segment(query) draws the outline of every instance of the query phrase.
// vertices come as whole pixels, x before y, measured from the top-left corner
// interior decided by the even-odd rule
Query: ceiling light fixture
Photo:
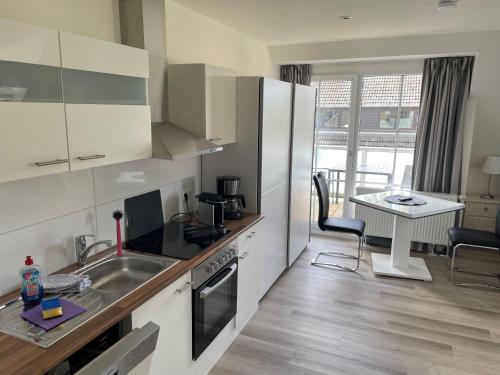
[[[352,19],[352,16],[348,15],[342,15],[338,17],[339,19],[343,21]]]
[[[456,8],[457,6],[457,0],[439,0],[438,4],[438,8],[439,10],[451,8]]]

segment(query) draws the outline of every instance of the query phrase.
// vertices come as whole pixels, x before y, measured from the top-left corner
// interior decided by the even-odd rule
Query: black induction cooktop
[[[216,228],[209,226],[185,223],[170,222],[161,227],[147,233],[134,239],[130,240],[125,243],[125,248],[131,250],[138,251],[181,259],[190,259],[195,256],[229,232],[226,228]]]

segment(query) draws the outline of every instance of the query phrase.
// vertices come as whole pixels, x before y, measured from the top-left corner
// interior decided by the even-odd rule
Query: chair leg
[[[468,270],[463,268],[455,267],[455,260],[458,248],[460,247],[469,246],[465,244],[456,244],[452,249],[452,262],[450,267],[448,263],[448,257],[446,260],[446,264],[450,270],[450,281],[452,281],[454,285],[463,286],[470,286],[491,288],[500,290],[500,284],[499,286],[488,284],[477,283],[455,282],[453,276],[454,272],[459,272],[477,275],[484,276],[495,277],[500,278],[500,274],[488,272],[473,270]]]
[[[320,266],[330,267],[334,267],[344,271],[355,272],[359,269],[361,254],[361,248],[362,238],[361,235],[358,239],[358,253],[357,257],[347,254],[339,252],[327,251],[322,251],[318,252],[317,256],[311,261],[311,265]],[[357,264],[355,268],[351,268],[341,265],[334,263],[323,262],[319,262],[318,260],[320,256],[328,256],[344,258],[351,259],[357,259]]]

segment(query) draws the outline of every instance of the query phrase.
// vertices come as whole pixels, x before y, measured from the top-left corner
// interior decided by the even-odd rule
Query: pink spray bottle
[[[116,223],[116,229],[117,243],[116,247],[117,251],[117,256],[121,257],[123,255],[122,250],[121,226],[120,222],[123,216],[123,212],[121,210],[117,210],[113,212],[113,218],[115,219]]]

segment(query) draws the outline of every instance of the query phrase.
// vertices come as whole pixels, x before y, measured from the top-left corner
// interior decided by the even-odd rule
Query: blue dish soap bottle
[[[21,296],[26,306],[27,305],[37,303],[42,299],[44,294],[41,279],[41,270],[39,266],[34,264],[31,256],[27,256],[25,260],[25,266],[22,267],[19,272],[21,279]]]

